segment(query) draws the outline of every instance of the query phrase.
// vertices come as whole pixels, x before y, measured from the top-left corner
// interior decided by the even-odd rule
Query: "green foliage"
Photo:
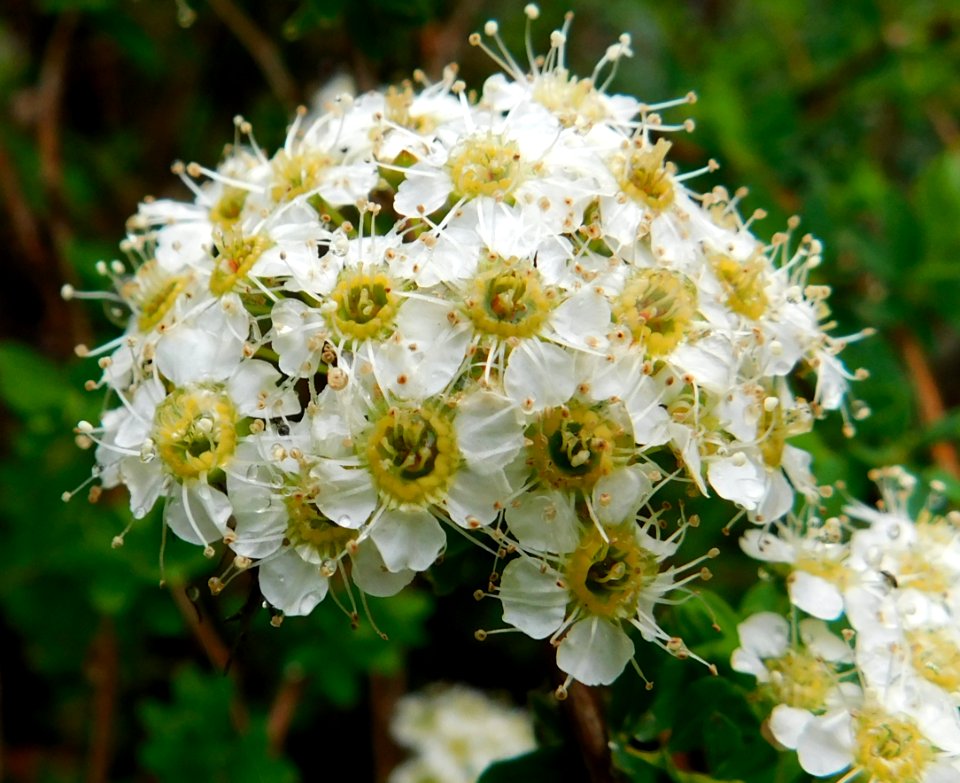
[[[267,741],[265,717],[260,715],[239,718],[232,681],[220,675],[204,675],[189,666],[177,673],[172,682],[172,697],[168,703],[152,700],[146,702],[140,711],[146,734],[146,740],[139,753],[144,769],[149,770],[160,783],[187,780],[202,780],[214,783],[294,783],[301,778],[291,763],[270,753]],[[238,730],[234,725],[241,722],[247,725]]]

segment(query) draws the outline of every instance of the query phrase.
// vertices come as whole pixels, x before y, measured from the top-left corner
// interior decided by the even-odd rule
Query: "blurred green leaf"
[[[271,755],[268,749],[264,716],[250,716],[248,727],[238,732],[233,726],[239,721],[232,680],[220,675],[202,675],[196,668],[186,667],[173,678],[173,693],[169,703],[152,700],[142,705],[141,716],[148,736],[139,753],[142,763],[160,782],[207,781],[214,783],[292,783],[300,779],[295,769],[287,760]]]

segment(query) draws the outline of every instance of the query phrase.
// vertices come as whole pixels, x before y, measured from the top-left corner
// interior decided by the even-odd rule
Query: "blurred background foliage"
[[[252,121],[261,145],[277,147],[293,108],[335,77],[350,76],[361,90],[407,77],[417,66],[434,75],[455,59],[469,85],[478,88],[495,67],[465,39],[489,17],[498,17],[507,43],[522,53],[522,14],[515,3],[436,0],[7,0],[0,11],[0,238],[4,251],[0,311],[0,777],[12,781],[297,781],[329,775],[333,758],[353,769],[352,780],[381,780],[397,757],[385,727],[390,707],[401,692],[434,679],[467,681],[532,704],[543,748],[519,764],[492,767],[483,780],[588,780],[590,743],[547,694],[555,682],[548,651],[516,634],[475,643],[472,630],[499,625],[493,602],[473,603],[470,593],[485,580],[454,545],[434,575],[393,600],[372,602],[371,611],[387,642],[364,620],[355,631],[333,601],[274,630],[251,581],[240,579],[214,600],[204,582],[221,567],[175,539],[168,542],[161,590],[159,518],[137,524],[118,553],[110,539],[127,525],[126,497],[107,492],[97,506],[59,498],[88,475],[93,455],[76,450],[70,430],[79,418],[96,419],[103,401],[81,389],[96,367],[71,358],[75,343],[97,344],[117,332],[100,308],[58,299],[62,283],[97,289],[96,261],[115,257],[125,221],[144,195],[188,197],[168,166],[175,160],[217,162],[239,112]],[[837,335],[876,327],[877,336],[849,345],[842,358],[873,373],[854,393],[874,412],[847,441],[838,415],[804,438],[822,482],[845,481],[851,493],[869,500],[868,467],[897,462],[944,481],[957,501],[960,356],[960,5],[942,0],[777,0],[578,0],[570,50],[572,70],[585,75],[620,31],[633,34],[635,56],[622,67],[612,88],[653,102],[697,90],[696,133],[676,140],[676,159],[692,169],[714,156],[723,168],[696,187],[751,185],[743,212],[762,207],[770,213],[755,229],[768,238],[795,212],[827,248],[817,282],[830,283]],[[781,782],[803,779],[793,759],[778,756],[760,737],[758,706],[743,695],[750,682],[728,672],[738,617],[781,600],[708,518],[699,551],[715,539],[724,551],[705,602],[690,602],[665,620],[727,676],[714,680],[700,668],[640,648],[639,663],[659,686],[649,693],[630,671],[598,700],[616,745],[615,760],[630,780]],[[569,6],[548,0],[534,34],[541,49]]]

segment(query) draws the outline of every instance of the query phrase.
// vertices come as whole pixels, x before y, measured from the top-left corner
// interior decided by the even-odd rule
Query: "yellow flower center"
[[[727,305],[735,312],[756,321],[766,312],[769,302],[765,291],[767,266],[765,257],[758,253],[742,262],[728,256],[719,254],[710,254],[710,263],[725,293]]]
[[[952,638],[948,637],[943,629],[907,631],[906,635],[914,666],[921,676],[952,694],[960,693],[960,649]]]
[[[607,117],[607,111],[591,79],[579,79],[571,74],[565,69],[558,68],[541,75],[536,79],[532,93],[533,100],[541,104],[553,113],[565,127],[571,127],[583,121],[590,123],[600,121]]]
[[[159,455],[171,473],[183,480],[199,479],[228,464],[232,458],[237,444],[237,412],[231,399],[218,386],[189,386],[176,389],[157,406],[154,419],[153,438]]]
[[[429,407],[403,409],[394,407],[390,409],[375,422],[365,448],[365,455],[375,482],[381,494],[397,505],[423,505],[441,501],[455,474],[460,462],[455,430],[449,418],[442,412]]]
[[[320,183],[323,171],[335,163],[330,156],[318,151],[310,151],[291,155],[284,150],[279,150],[272,160],[273,178],[274,183],[271,189],[271,197],[276,202],[290,201],[309,192],[316,190]]]
[[[588,494],[600,479],[610,473],[616,465],[615,452],[619,449],[630,449],[633,444],[629,433],[600,406],[591,406],[575,401],[563,406],[548,408],[541,413],[537,420],[527,431],[529,462],[534,468],[538,479],[544,483],[561,490],[575,490]]]
[[[464,299],[464,311],[479,332],[499,338],[527,338],[537,335],[547,320],[555,300],[555,292],[543,286],[539,273],[530,263],[497,257],[485,271],[481,271],[474,280],[472,293]]]
[[[184,275],[178,276],[168,275],[161,270],[155,260],[151,259],[142,265],[134,277],[124,288],[124,295],[140,309],[137,325],[141,332],[150,332],[161,322],[172,308],[187,285],[188,277]]]
[[[664,356],[674,350],[689,329],[697,310],[696,288],[682,275],[667,270],[641,269],[627,284],[614,305],[613,312],[617,322],[629,330],[635,342],[644,346],[648,355],[652,357]]]
[[[675,196],[674,186],[670,176],[673,172],[673,166],[665,161],[672,144],[661,137],[653,146],[641,145],[632,150],[628,157],[620,157],[618,179],[624,192],[636,201],[642,202],[656,212],[660,212],[666,209],[673,203]]]
[[[577,548],[569,557],[564,569],[564,580],[571,594],[588,614],[613,620],[629,618],[636,613],[642,590],[656,578],[659,569],[655,555],[640,545],[637,538],[635,521],[631,520],[622,526],[605,531],[609,540],[605,541],[596,527],[592,524],[586,529]]]
[[[335,306],[331,314],[332,324],[343,336],[359,340],[385,336],[391,332],[398,305],[398,296],[394,293],[392,281],[383,273],[372,274],[359,269],[343,271],[336,287],[330,297]]]
[[[216,296],[222,296],[234,290],[238,282],[245,278],[264,251],[273,244],[265,236],[257,235],[245,237],[239,232],[227,232],[215,239],[216,253],[214,267],[210,280],[210,291]]]
[[[808,653],[789,649],[782,657],[764,660],[764,664],[772,676],[766,686],[771,692],[772,700],[793,707],[815,711],[819,711],[824,707],[826,695],[834,684],[833,671],[824,661]]]
[[[895,718],[878,709],[867,709],[855,716],[855,741],[856,763],[868,773],[868,779],[874,783],[919,783],[923,778],[925,769],[934,757],[934,750],[931,744],[922,734],[914,723],[906,719]]]
[[[390,123],[401,126],[422,134],[430,133],[436,128],[438,123],[436,119],[429,115],[411,115],[410,109],[414,101],[415,95],[411,85],[406,84],[401,87],[390,86],[385,93],[385,117]]]
[[[231,228],[238,220],[242,212],[248,193],[245,189],[227,186],[224,190],[220,198],[210,211],[210,220],[224,229]]]
[[[522,167],[519,146],[515,141],[506,141],[498,135],[487,133],[468,138],[451,151],[447,164],[455,193],[458,197],[471,198],[485,196],[497,198],[506,198],[522,180]]]
[[[339,526],[320,512],[309,494],[296,493],[284,499],[289,518],[286,536],[292,546],[308,546],[314,550],[325,560],[336,560],[344,551],[349,543],[358,537],[358,531]]]

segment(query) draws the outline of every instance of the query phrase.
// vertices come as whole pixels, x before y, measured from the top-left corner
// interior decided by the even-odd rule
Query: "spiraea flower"
[[[299,111],[278,151],[263,150],[243,117],[235,122],[235,139],[216,166],[174,165],[189,192],[186,199],[145,200],[128,224],[124,260],[99,266],[113,289],[101,295],[65,289],[67,297],[102,296],[127,327],[121,337],[81,353],[97,357],[102,375],[88,384],[109,394],[101,422],[77,427],[81,445],[97,445],[95,474],[106,488],[125,484],[137,519],[163,498],[165,525],[210,553],[223,541],[235,559],[212,584],[218,591],[237,570],[257,569],[262,595],[280,613],[305,614],[331,590],[392,595],[443,555],[449,531],[475,540],[477,557],[497,553],[503,578],[493,589],[509,625],[556,644],[559,668],[585,683],[611,682],[632,658],[636,633],[677,655],[690,655],[681,641],[660,628],[654,612],[700,574],[703,557],[671,563],[680,538],[697,536],[689,519],[666,519],[650,500],[668,482],[728,505],[731,517],[746,516],[764,537],[783,531],[766,559],[794,565],[796,603],[842,602],[856,580],[834,581],[831,568],[870,558],[788,530],[796,499],[816,497],[809,455],[789,441],[836,408],[853,420],[861,411],[844,403],[850,378],[837,355],[847,341],[826,334],[827,289],[809,282],[823,249],[792,221],[767,241],[752,233],[760,212],[743,219],[737,209],[743,193],[692,188],[717,165],[684,172],[671,158],[673,139],[694,127],[679,113],[695,96],[652,103],[609,92],[613,74],[632,49],[628,35],[611,44],[586,78],[572,74],[566,61],[571,17],[552,33],[546,55],[534,52],[532,28],[539,11],[527,6],[528,63],[522,65],[503,44],[495,21],[472,39],[503,69],[474,94],[449,67],[435,84],[418,72],[413,82]],[[902,563],[883,567],[908,582],[911,571]],[[799,374],[813,396],[803,400],[795,391]]]
[[[957,513],[935,514],[942,487],[936,486],[920,510],[910,510],[917,480],[900,467],[873,471],[882,497],[876,508],[855,501],[845,505],[844,516],[823,522],[815,515],[744,534],[743,549],[757,558],[787,569],[787,584],[793,605],[807,613],[844,624],[843,636],[850,646],[833,636],[828,646],[804,640],[808,653],[795,652],[786,619],[770,613],[755,615],[740,625],[741,647],[733,654],[733,668],[756,675],[759,688],[775,706],[768,719],[771,733],[781,745],[796,750],[802,767],[816,777],[844,773],[842,780],[864,779],[876,783],[910,780],[929,782],[960,779],[960,698],[960,651],[956,611]],[[809,618],[800,621],[801,636],[816,623],[824,640],[822,621]]]

